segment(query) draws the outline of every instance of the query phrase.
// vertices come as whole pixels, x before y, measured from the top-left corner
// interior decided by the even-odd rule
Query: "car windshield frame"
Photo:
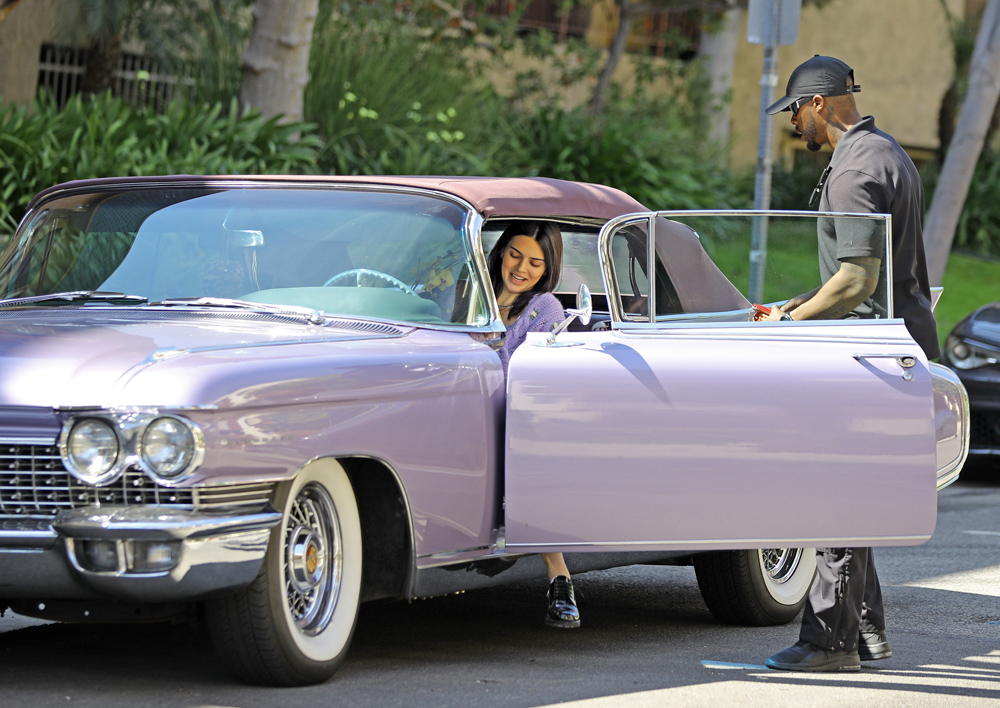
[[[0,289],[6,299],[43,296],[51,292],[78,290],[116,290],[148,298],[149,302],[185,298],[228,298],[281,306],[303,306],[337,318],[360,318],[434,329],[498,332],[504,330],[489,282],[481,241],[482,216],[467,201],[445,192],[418,187],[371,184],[233,179],[229,180],[195,180],[165,184],[144,182],[81,186],[50,193],[27,213],[0,261]],[[367,238],[381,248],[382,263],[395,259],[404,266],[413,265],[402,284],[396,277],[380,278],[381,270],[350,262],[351,254],[344,257],[343,279],[309,283],[310,296],[325,303],[334,292],[356,299],[362,294],[379,297],[374,308],[317,307],[314,301],[294,301],[304,293],[284,293],[289,299],[275,298],[258,278],[258,253],[270,240],[250,215],[256,209],[274,209],[274,204],[291,194],[317,211],[360,215],[372,234],[360,233],[352,237],[338,235],[313,237],[314,244],[324,238],[344,249],[365,247]],[[147,228],[155,239],[166,209],[177,207],[184,216],[195,212],[198,198],[234,201],[228,210],[215,206],[211,223],[214,238],[224,238],[227,249],[239,250],[248,266],[243,272],[254,276],[241,282],[256,284],[247,291],[219,292],[193,290],[156,293],[141,287],[111,287],[117,272]],[[163,206],[153,206],[137,225],[128,224],[129,231],[106,232],[123,242],[116,247],[124,253],[102,266],[112,269],[109,276],[94,275],[85,287],[65,287],[61,280],[47,289],[42,274],[15,284],[15,275],[27,273],[33,251],[44,245],[46,263],[56,237],[44,231],[56,229],[54,213],[75,225],[65,230],[95,243],[102,230],[93,226],[99,209],[112,199],[131,199],[163,200]],[[377,206],[387,204],[386,213],[396,220],[389,235],[379,235],[378,213],[372,215],[351,203],[367,201]],[[206,222],[194,222],[187,243],[202,246],[200,228],[207,231]],[[70,257],[82,263],[87,249],[100,250],[94,245],[78,247]],[[435,296],[450,297],[455,294],[451,310],[436,303]],[[330,219],[329,233],[349,228]],[[441,251],[429,250],[426,264],[422,259],[426,243]],[[420,218],[422,231],[406,226]],[[459,298],[468,310],[459,312]],[[273,213],[263,223],[275,222]],[[411,273],[420,267],[420,278]],[[284,284],[285,291],[297,290]]]

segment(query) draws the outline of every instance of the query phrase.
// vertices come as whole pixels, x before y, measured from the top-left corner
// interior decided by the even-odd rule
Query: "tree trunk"
[[[256,0],[253,12],[254,21],[249,43],[242,59],[243,74],[239,100],[243,107],[253,106],[267,117],[282,115],[282,122],[297,122],[303,119],[304,93],[308,78],[308,61],[313,29],[318,10],[319,0]]]
[[[97,42],[92,42],[88,50],[87,59],[82,85],[82,91],[85,96],[101,93],[111,88],[114,77],[114,72],[118,65],[122,52],[122,38],[120,34],[115,34],[105,41]]]
[[[703,32],[699,52],[704,64],[706,73],[711,82],[713,101],[716,105],[711,112],[711,124],[709,138],[722,147],[728,147],[730,136],[730,98],[732,87],[732,78],[737,48],[739,44],[743,10],[736,5],[725,11],[718,31],[711,34]]]
[[[633,19],[630,6],[627,0],[615,0],[619,10],[619,21],[615,36],[611,46],[608,58],[595,86],[591,104],[591,113],[598,114],[604,111],[605,94],[614,73],[625,51],[627,40],[631,31]]]
[[[958,222],[976,164],[981,153],[1000,92],[1000,0],[989,0],[982,19],[970,68],[969,83],[959,122],[945,159],[924,228],[924,239],[927,252],[929,281],[933,285],[940,285],[945,269]]]

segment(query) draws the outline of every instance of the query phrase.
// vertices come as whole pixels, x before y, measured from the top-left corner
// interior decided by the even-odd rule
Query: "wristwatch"
[[[779,319],[779,321],[794,321],[790,314],[784,311]]]

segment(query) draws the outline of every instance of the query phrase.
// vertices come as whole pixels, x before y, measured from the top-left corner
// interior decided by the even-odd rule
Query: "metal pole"
[[[778,82],[777,71],[779,36],[782,0],[770,0],[761,81],[761,98],[754,203],[754,210],[768,210],[770,205],[771,180],[773,164],[772,152],[773,136],[773,119],[764,111],[774,100],[775,88]],[[753,302],[759,303],[763,301],[763,289],[766,264],[768,217],[753,218],[752,237],[750,256],[749,299]]]

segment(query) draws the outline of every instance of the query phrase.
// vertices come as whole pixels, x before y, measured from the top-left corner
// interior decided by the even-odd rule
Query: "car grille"
[[[970,449],[1000,449],[1000,411],[977,411],[972,412],[970,418]]]
[[[108,505],[120,506],[151,505],[182,509],[214,509],[233,506],[262,505],[269,500],[273,486],[268,484],[253,484],[195,489],[176,489],[159,485],[136,468],[130,468],[111,485],[97,488],[85,485],[67,472],[56,445],[5,444],[0,441],[0,520],[33,517],[52,517],[64,510],[82,507]]]

